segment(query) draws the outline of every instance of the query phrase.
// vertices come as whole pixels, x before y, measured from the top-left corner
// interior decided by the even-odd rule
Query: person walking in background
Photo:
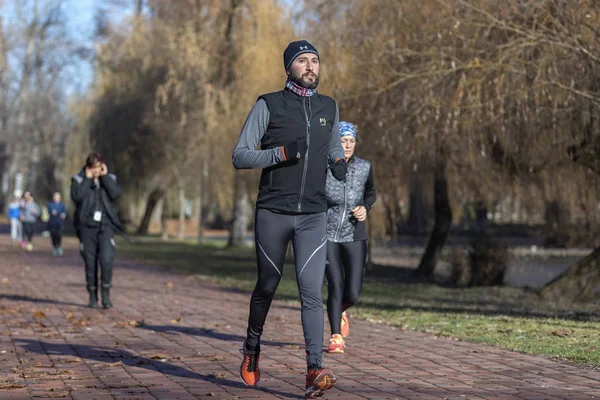
[[[10,222],[10,226],[11,238],[13,243],[17,243],[22,241],[22,224],[20,219],[21,211],[21,204],[17,196],[13,196],[11,203],[9,202],[8,215]]]
[[[284,90],[260,96],[247,117],[232,155],[235,168],[262,168],[255,217],[255,242],[258,272],[258,279],[251,298],[246,340],[242,350],[243,358],[240,368],[240,378],[247,386],[257,386],[260,379],[259,361],[261,336],[271,303],[281,278],[288,242],[293,241],[295,269],[301,303],[301,317],[305,340],[307,369],[305,397],[319,397],[336,383],[332,370],[321,367],[324,324],[323,306],[321,293],[326,255],[326,210],[325,185],[328,165],[336,179],[343,179],[347,173],[338,132],[338,106],[332,98],[317,93],[320,65],[319,54],[313,45],[304,40],[290,43],[283,54],[284,65],[288,78]],[[261,142],[261,150],[256,149]]]
[[[122,195],[122,190],[117,181],[117,176],[109,172],[103,158],[99,153],[91,153],[86,160],[85,165],[79,173],[73,175],[71,183],[71,197],[76,206],[74,223],[80,243],[81,254],[85,263],[86,284],[89,295],[89,307],[96,308],[98,299],[98,261],[100,265],[102,305],[107,310],[113,306],[110,300],[110,289],[112,285],[112,267],[116,250],[113,236],[115,229],[121,229],[121,224],[113,204]]]
[[[362,288],[367,251],[367,234],[365,222],[368,212],[373,206],[376,200],[376,194],[371,163],[354,155],[357,135],[354,124],[342,121],[338,124],[348,172],[345,181],[341,182],[328,173],[326,188],[328,206],[327,217],[327,260],[326,273],[328,290],[327,309],[332,336],[329,340],[329,353],[344,353],[345,343],[343,337],[349,336],[349,319],[346,311],[357,302]]]
[[[24,203],[22,207],[21,218],[23,226],[23,233],[27,241],[22,242],[22,247],[28,251],[33,251],[33,239],[35,227],[35,223],[40,215],[40,209],[36,202],[31,194],[32,193],[28,191],[24,193]]]
[[[49,216],[48,225],[48,230],[50,233],[52,244],[52,251],[54,256],[63,256],[63,250],[61,246],[63,228],[67,213],[66,207],[62,200],[60,192],[56,192],[53,196],[53,200],[48,204],[47,208]]]

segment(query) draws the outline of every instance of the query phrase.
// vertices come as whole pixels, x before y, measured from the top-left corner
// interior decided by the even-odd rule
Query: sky
[[[79,45],[81,45],[93,51],[94,45],[95,16],[99,6],[105,3],[105,0],[64,0],[63,10],[67,25],[68,36]],[[93,57],[91,56],[87,59],[74,58],[72,63],[66,71],[65,88],[66,95],[82,94],[93,79]],[[18,21],[14,6],[18,2],[23,0],[0,0],[0,14],[3,17],[5,26]],[[110,15],[112,20],[119,18],[119,15]],[[40,3],[50,2],[56,0],[40,0]],[[14,57],[12,62],[18,62]],[[36,0],[28,0],[32,2]]]
[[[106,5],[107,0],[64,0],[63,9],[67,23],[69,36],[78,43],[93,51],[94,45],[95,16],[101,6]],[[93,79],[93,56],[91,55],[87,60],[73,59],[73,64],[69,66],[64,84],[65,94],[70,95],[83,94]],[[0,13],[8,25],[12,19],[16,21],[16,15],[13,5],[23,1],[31,2],[36,1],[43,3],[52,2],[57,0],[0,0]],[[117,21],[132,10],[127,7],[128,1],[124,0],[120,3],[121,7],[111,8],[115,10],[109,16],[109,21]],[[286,0],[281,0],[283,6],[293,9],[299,6],[300,1]],[[134,0],[128,0],[133,8]]]

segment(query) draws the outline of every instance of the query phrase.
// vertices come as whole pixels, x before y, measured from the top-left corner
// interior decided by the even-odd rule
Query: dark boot
[[[102,295],[102,305],[104,309],[109,309],[113,307],[113,305],[110,300],[110,286],[106,286],[102,285],[101,293]]]
[[[97,301],[98,303],[97,289],[96,287],[92,287],[88,286],[87,288],[89,295],[89,300],[88,307],[93,308],[98,308]]]

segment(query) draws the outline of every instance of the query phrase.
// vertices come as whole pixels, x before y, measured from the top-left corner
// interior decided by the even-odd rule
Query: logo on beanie
[[[302,50],[308,50],[308,46],[299,46],[299,49]]]
[[[322,126],[326,126],[327,120],[326,122],[326,118],[320,118],[320,125]]]

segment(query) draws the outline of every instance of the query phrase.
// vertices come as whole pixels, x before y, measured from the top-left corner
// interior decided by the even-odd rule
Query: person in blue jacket
[[[61,246],[63,228],[67,213],[66,206],[62,201],[60,192],[56,192],[53,196],[53,201],[50,202],[47,207],[49,216],[48,225],[48,229],[50,233],[52,242],[52,251],[54,256],[63,256],[63,250]]]
[[[9,205],[8,217],[9,217],[11,229],[11,238],[13,243],[22,241],[22,226],[20,218],[21,214],[21,204],[18,197],[14,196],[12,201]]]

